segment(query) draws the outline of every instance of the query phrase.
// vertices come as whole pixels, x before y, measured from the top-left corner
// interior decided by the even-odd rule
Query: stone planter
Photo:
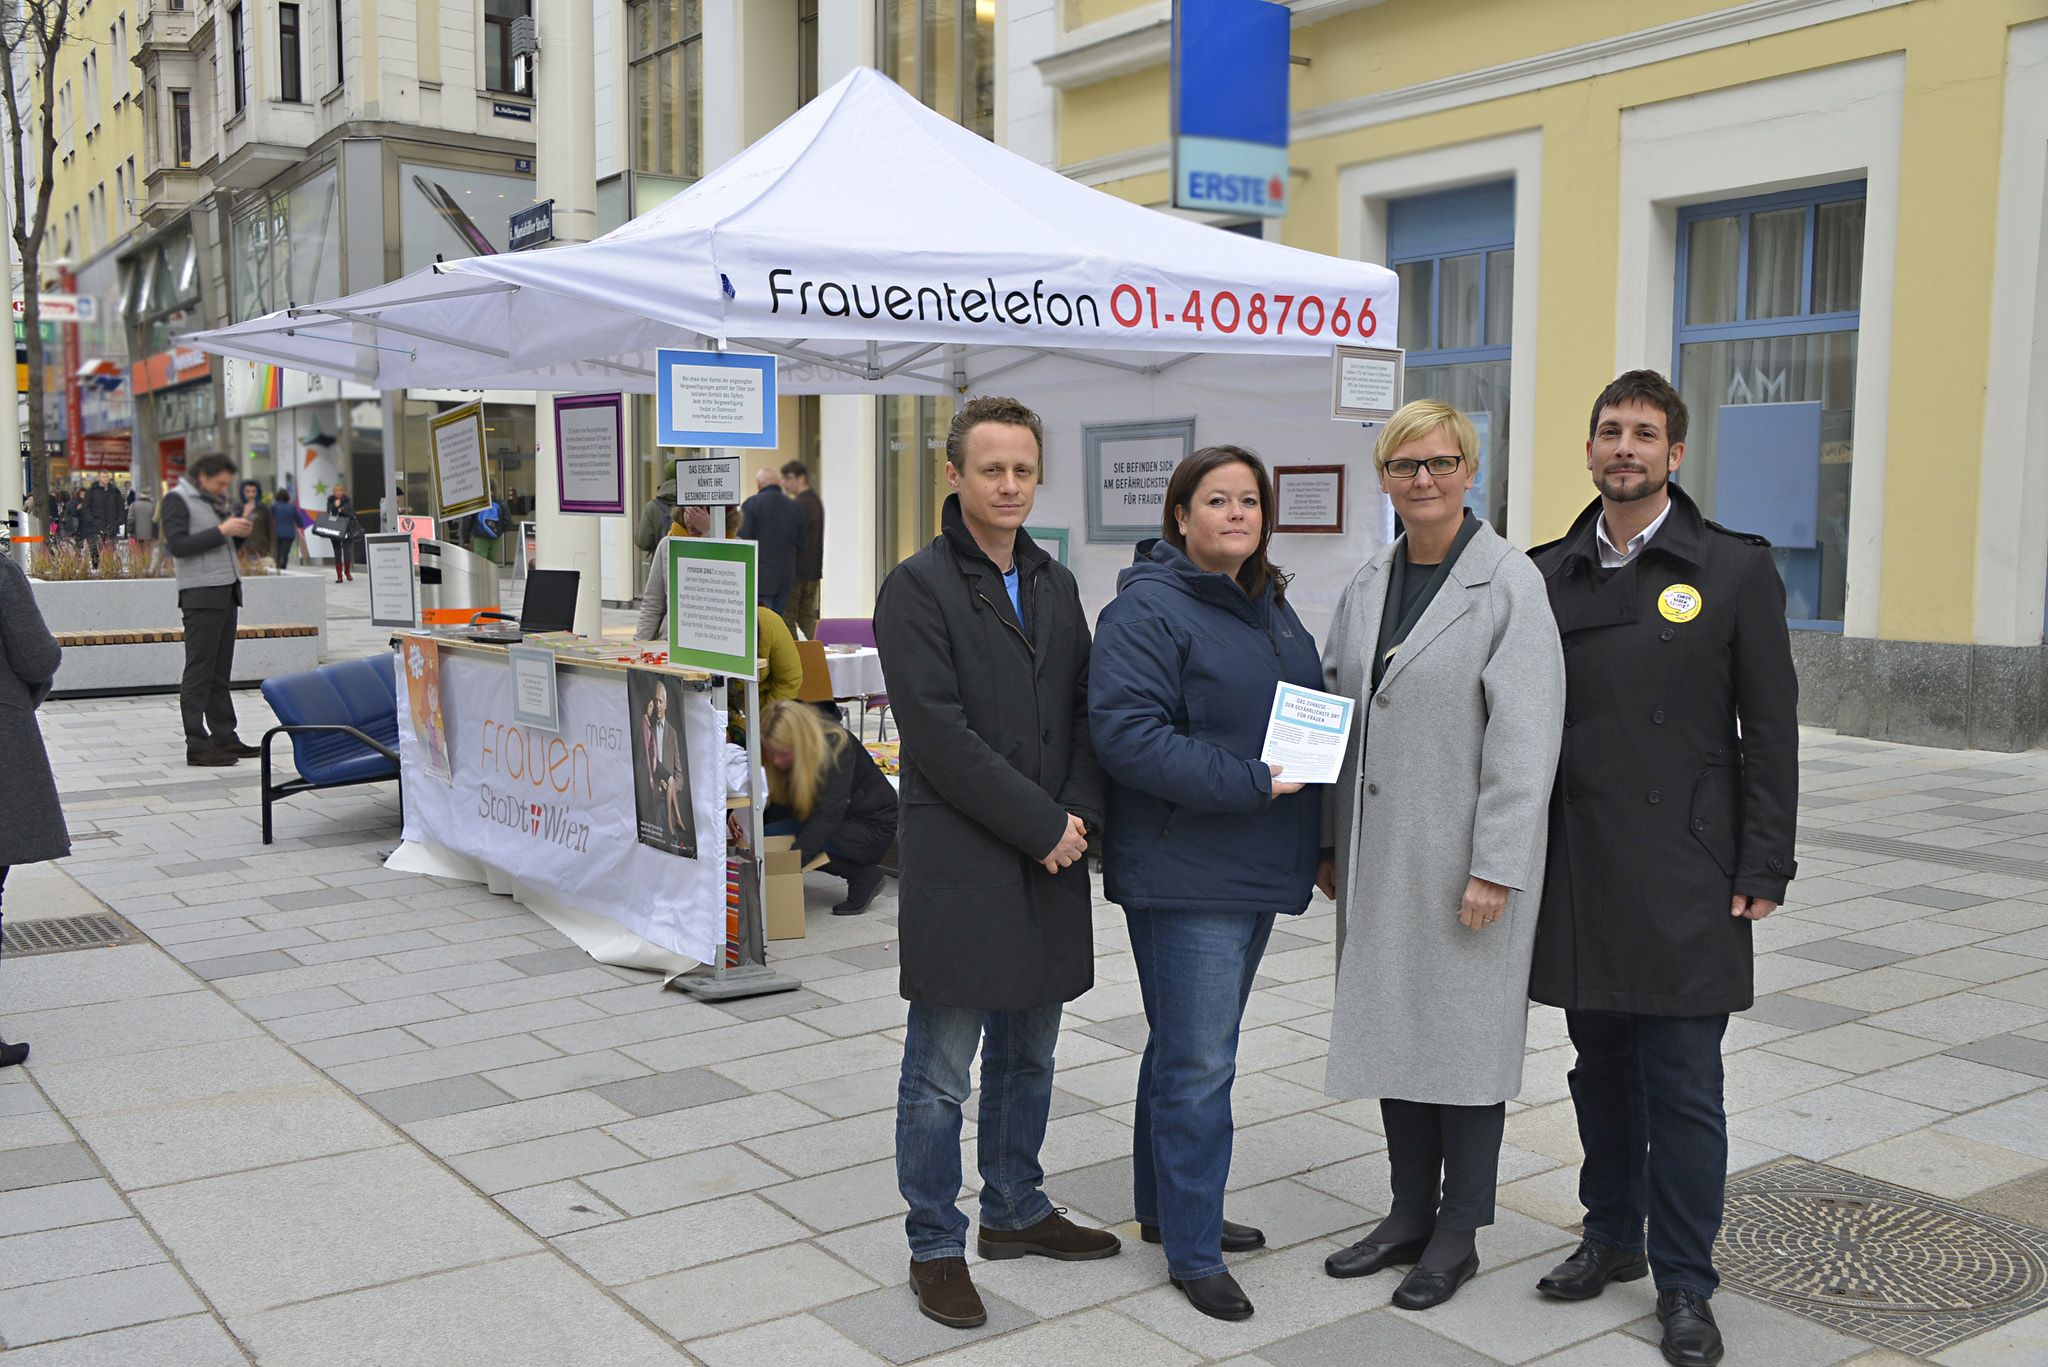
[[[244,579],[240,625],[310,625],[320,629],[317,636],[239,641],[234,660],[233,683],[248,687],[266,678],[317,667],[326,641],[324,576],[311,572],[289,572]],[[47,625],[53,633],[180,627],[175,579],[121,581],[31,581],[31,588]],[[67,647],[52,691],[55,696],[68,696],[175,691],[183,669],[183,643],[175,642]]]

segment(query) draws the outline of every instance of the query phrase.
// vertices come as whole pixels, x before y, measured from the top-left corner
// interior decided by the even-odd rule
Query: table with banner
[[[673,974],[724,959],[727,939],[727,770],[723,713],[707,673],[647,658],[642,650],[566,641],[554,653],[556,731],[525,722],[512,656],[506,647],[423,633],[397,636],[404,842],[387,866],[484,883],[535,911],[601,961]],[[656,774],[676,776],[673,826],[650,836],[643,821]]]

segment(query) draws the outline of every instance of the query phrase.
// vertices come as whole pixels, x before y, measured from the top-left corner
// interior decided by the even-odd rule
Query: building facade
[[[40,156],[39,97],[45,79],[55,86],[51,117],[57,146],[50,181],[50,213],[41,258],[43,292],[88,297],[91,319],[76,323],[45,323],[41,335],[46,357],[43,403],[50,445],[36,479],[39,488],[113,474],[126,479],[131,463],[133,404],[125,380],[129,352],[120,313],[122,277],[118,257],[139,225],[142,130],[141,96],[132,65],[134,10],[115,0],[73,2],[67,41],[46,64],[22,63],[15,76],[28,113],[30,155],[23,164],[31,205],[36,198]]]
[[[2048,148],[2048,7],[2036,0],[1803,0],[1731,6],[1688,0],[1564,6],[1388,0],[1292,0],[1292,213],[1267,231],[1297,247],[1388,263],[1400,274],[1410,393],[1440,395],[1474,413],[1486,438],[1479,506],[1519,545],[1555,538],[1592,495],[1582,460],[1591,399],[1618,370],[1647,365],[1674,376],[1693,418],[1681,482],[1712,518],[1771,536],[1788,595],[1806,721],[1897,740],[2015,750],[2048,733],[2042,621],[2048,601],[2047,299],[2041,207]],[[1056,93],[1058,164],[1069,175],[1144,204],[1168,199],[1168,3],[1065,0],[1054,51],[1036,65]]]

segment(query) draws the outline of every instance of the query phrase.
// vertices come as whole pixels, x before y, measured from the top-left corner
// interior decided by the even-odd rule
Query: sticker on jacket
[[[1659,595],[1658,606],[1660,614],[1667,620],[1676,623],[1690,622],[1700,613],[1703,600],[1698,590],[1691,585],[1682,583],[1669,586]]]

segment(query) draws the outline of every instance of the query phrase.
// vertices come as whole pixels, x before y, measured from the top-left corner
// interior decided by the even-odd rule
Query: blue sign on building
[[[1249,216],[1284,217],[1290,194],[1288,175],[1290,42],[1290,11],[1271,0],[1174,0],[1172,44],[1173,204],[1179,208]]]

